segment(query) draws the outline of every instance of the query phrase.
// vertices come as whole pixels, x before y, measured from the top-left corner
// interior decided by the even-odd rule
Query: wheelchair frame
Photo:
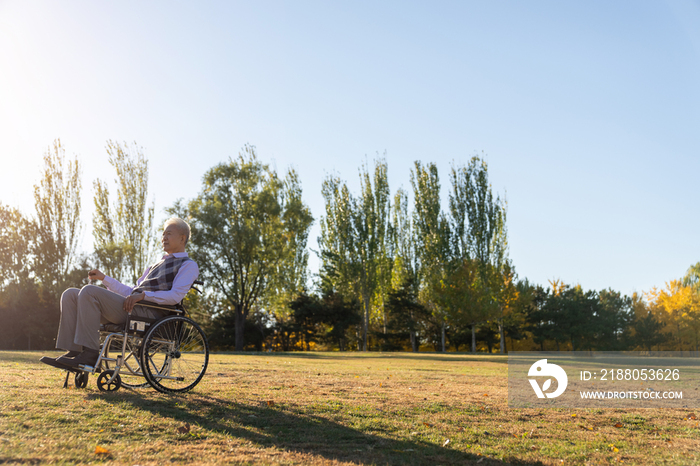
[[[103,339],[98,358],[94,366],[80,366],[76,369],[68,369],[64,389],[68,384],[70,373],[75,373],[75,387],[86,388],[90,374],[100,373],[97,380],[97,386],[102,391],[117,391],[120,387],[139,388],[149,385],[162,393],[179,393],[189,391],[200,382],[206,372],[209,356],[209,348],[206,336],[198,324],[188,317],[182,302],[174,306],[161,305],[145,301],[141,301],[136,305],[167,312],[163,317],[156,319],[134,316],[129,312],[125,324],[105,324],[101,334]],[[134,384],[122,382],[122,375],[130,377],[143,377],[147,383]],[[133,358],[139,367],[133,367],[128,362]],[[192,288],[199,292],[194,284],[202,285],[202,281],[194,281]],[[182,362],[183,357],[193,360]],[[123,329],[113,329],[123,325]]]

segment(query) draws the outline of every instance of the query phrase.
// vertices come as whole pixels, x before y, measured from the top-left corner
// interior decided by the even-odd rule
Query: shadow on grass
[[[329,460],[347,461],[362,464],[418,465],[449,464],[472,464],[479,460],[481,464],[507,464],[499,460],[489,459],[420,440],[400,440],[387,438],[381,434],[382,426],[373,427],[371,432],[364,432],[320,416],[297,412],[294,407],[286,406],[249,405],[195,393],[188,396],[186,408],[181,405],[182,398],[162,396],[144,396],[137,391],[121,391],[114,393],[101,393],[89,394],[88,398],[98,398],[108,402],[121,403],[127,402],[137,409],[147,411],[180,422],[198,426],[196,433],[206,436],[209,431],[249,441],[263,448],[275,448],[279,450],[309,454]],[[509,464],[543,464],[512,460]],[[183,441],[191,440],[184,435]]]

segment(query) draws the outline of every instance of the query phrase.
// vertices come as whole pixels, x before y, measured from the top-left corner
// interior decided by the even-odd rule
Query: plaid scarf
[[[147,275],[142,282],[137,283],[137,287],[133,289],[132,293],[140,293],[146,291],[167,291],[172,289],[172,285],[181,265],[186,261],[191,260],[189,257],[177,257],[169,255],[151,267]]]

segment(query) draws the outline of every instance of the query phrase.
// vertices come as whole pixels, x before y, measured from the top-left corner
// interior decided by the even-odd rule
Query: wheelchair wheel
[[[191,319],[183,316],[171,316],[163,319],[153,324],[145,336],[142,344],[141,365],[146,380],[157,390],[164,393],[185,392],[196,386],[205,374],[208,363],[209,349],[206,337],[201,328]]]
[[[86,388],[88,384],[89,378],[89,374],[88,372],[84,372],[80,371],[82,372],[76,372],[74,378],[74,380],[76,388]]]
[[[117,391],[121,386],[121,379],[119,375],[114,376],[114,375],[114,371],[109,370],[101,373],[97,380],[97,386],[100,391]],[[109,383],[113,376],[115,378]]]
[[[130,372],[138,373],[142,373],[140,363],[140,350],[141,339],[137,337],[132,337],[127,340],[127,345],[124,363],[120,372],[121,382],[121,386],[128,388],[139,388],[148,387],[149,385],[145,380],[143,376],[134,375]],[[120,354],[121,356],[123,340],[122,338],[116,338],[111,340],[106,356],[113,358]],[[117,367],[114,362],[103,361],[107,370],[113,370]]]

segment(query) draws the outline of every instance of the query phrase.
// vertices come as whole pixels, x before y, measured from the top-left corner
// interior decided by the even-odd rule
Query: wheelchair
[[[140,388],[150,386],[162,393],[181,393],[189,391],[197,385],[205,375],[209,358],[209,345],[205,334],[199,325],[188,316],[182,302],[174,306],[162,305],[141,300],[137,305],[167,312],[164,316],[158,319],[152,319],[128,314],[125,324],[103,324],[100,329],[101,348],[95,367],[85,366],[68,371],[63,388],[67,387],[70,374],[74,372],[74,381],[76,388],[83,388],[87,386],[90,374],[99,374],[96,385],[100,391],[116,391],[122,387],[131,388]],[[201,292],[194,285],[202,285],[202,281],[194,281],[192,289]]]

